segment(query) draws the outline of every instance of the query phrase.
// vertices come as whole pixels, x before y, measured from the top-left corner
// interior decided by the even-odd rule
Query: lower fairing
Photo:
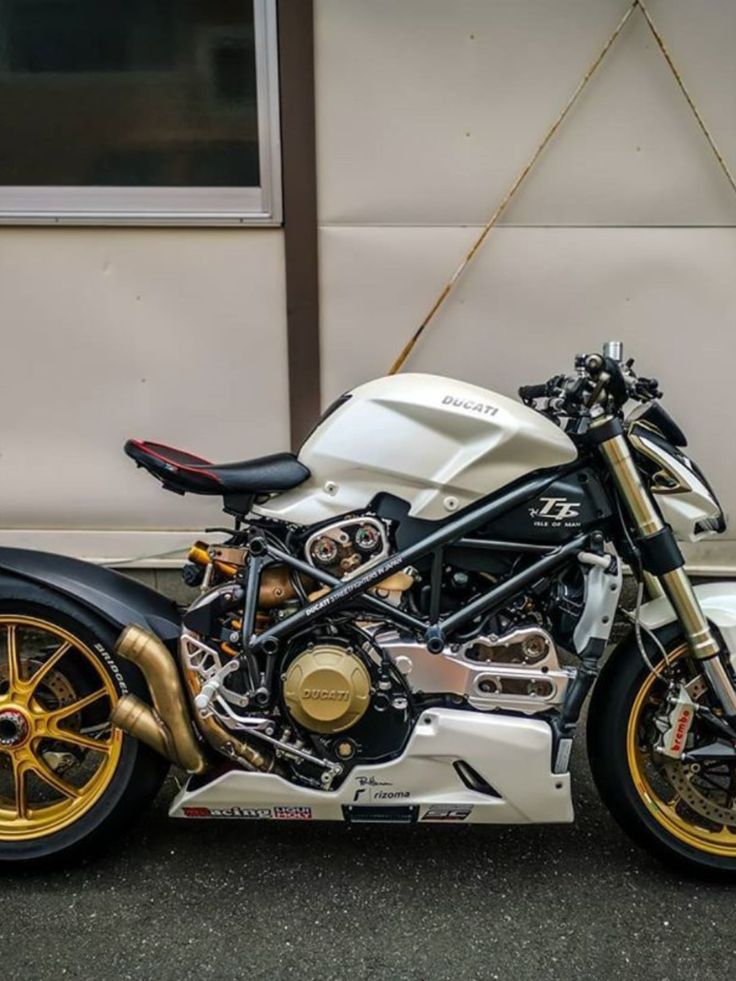
[[[402,756],[386,764],[355,767],[338,790],[324,791],[295,785],[274,774],[233,770],[194,790],[185,785],[171,805],[170,816],[186,818],[228,818],[282,820],[321,820],[354,822],[504,824],[571,822],[574,817],[569,773],[552,773],[553,739],[550,726],[543,720],[496,714],[484,714],[443,708],[428,710],[421,716]],[[469,788],[454,765],[460,761],[471,767],[487,786],[481,791]]]

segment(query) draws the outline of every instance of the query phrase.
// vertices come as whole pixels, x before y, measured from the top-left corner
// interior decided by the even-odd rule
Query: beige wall
[[[132,557],[166,550],[191,541],[193,530],[222,520],[215,502],[169,494],[121,453],[127,436],[158,439],[213,458],[237,459],[289,448],[283,232],[269,229],[34,229],[0,228],[0,296],[2,300],[3,365],[0,403],[0,542],[103,558]]]
[[[0,275],[4,365],[0,402],[0,541],[105,558],[151,554],[190,540],[193,530],[220,519],[216,504],[167,494],[122,455],[121,445],[129,434],[157,438],[215,457],[251,456],[287,447],[289,438],[283,240],[280,229],[0,229]],[[736,515],[736,466],[730,445],[736,287],[736,203],[637,13],[409,365],[413,368],[460,376],[505,392],[565,368],[576,350],[596,347],[605,337],[623,337],[645,373],[657,373],[692,437],[693,453],[712,476],[730,511]],[[625,0],[315,0],[323,375],[324,401],[387,368],[622,14]],[[726,155],[736,165],[736,5],[729,0],[650,0],[650,7]],[[699,563],[736,565],[736,530],[731,543],[699,550]]]
[[[411,361],[408,368],[460,376],[506,393],[568,367],[575,351],[597,348],[606,337],[621,337],[645,374],[657,374],[667,391],[666,401],[690,432],[693,454],[711,475],[729,510],[736,515],[736,456],[731,450],[732,361],[736,351],[736,201],[637,11],[519,195]],[[324,400],[386,369],[410,334],[628,6],[621,0],[315,0]],[[736,168],[736,5],[730,0],[650,0],[649,7],[727,156]],[[736,528],[729,543],[699,548],[693,557],[699,564],[736,566]]]

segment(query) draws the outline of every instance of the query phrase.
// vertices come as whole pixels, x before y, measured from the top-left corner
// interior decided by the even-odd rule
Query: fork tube
[[[729,716],[736,716],[736,692],[719,658],[720,646],[714,636],[700,606],[684,567],[680,566],[655,576],[660,583],[682,626],[694,657],[702,662],[703,670],[714,692]],[[662,532],[667,528],[642,480],[625,436],[619,432],[597,444],[611,470],[618,489],[629,511],[640,539],[645,539]],[[612,422],[609,415],[593,422],[591,430]]]
[[[665,595],[663,588],[658,578],[648,572],[644,571],[642,575],[645,589],[649,600],[657,599]]]

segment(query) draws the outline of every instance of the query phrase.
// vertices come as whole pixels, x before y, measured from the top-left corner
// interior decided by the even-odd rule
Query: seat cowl
[[[247,461],[217,464],[185,451],[155,442],[132,439],[125,443],[125,453],[160,481],[165,488],[181,494],[190,493],[225,496],[236,495],[257,495],[292,489],[305,481],[311,473],[293,453],[279,453]]]

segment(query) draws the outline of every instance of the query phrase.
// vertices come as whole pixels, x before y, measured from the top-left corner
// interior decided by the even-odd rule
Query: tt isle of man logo
[[[542,506],[536,506],[529,509],[530,516],[535,520],[535,524],[543,525],[554,524],[563,524],[574,525],[579,524],[579,520],[581,506],[580,502],[572,501],[562,497],[542,497],[538,499]]]

